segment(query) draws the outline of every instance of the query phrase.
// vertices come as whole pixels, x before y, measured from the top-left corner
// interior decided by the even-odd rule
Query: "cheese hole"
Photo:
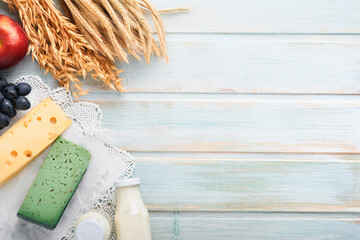
[[[5,164],[6,167],[9,167],[13,164],[9,161],[6,161]]]
[[[32,156],[32,152],[29,150],[28,150],[24,152],[25,157],[30,158]]]
[[[54,125],[55,124],[57,123],[57,119],[54,117],[53,116],[50,120],[50,123]]]
[[[16,158],[18,154],[16,151],[12,151],[11,154],[12,157]]]
[[[41,117],[37,117],[37,121],[41,121],[43,119]]]

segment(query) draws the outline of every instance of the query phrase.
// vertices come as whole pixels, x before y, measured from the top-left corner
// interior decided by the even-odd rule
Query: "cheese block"
[[[22,170],[54,141],[66,129],[70,126],[72,122],[58,105],[49,98],[47,98],[34,108],[0,137],[0,186],[4,184],[16,175]]]
[[[39,172],[25,198],[18,212],[18,216],[24,219],[48,228],[53,229],[55,228],[72,197],[86,170],[91,157],[90,153],[84,148],[66,140],[65,138],[59,137],[52,146],[51,150],[43,164]]]

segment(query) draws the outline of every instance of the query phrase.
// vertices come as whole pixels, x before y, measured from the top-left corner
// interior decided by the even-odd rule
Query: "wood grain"
[[[252,35],[185,35],[176,34],[168,36],[168,44],[170,60],[168,64],[159,59],[153,58],[150,66],[136,60],[127,65],[119,65],[120,69],[125,69],[123,84],[129,92],[191,92],[252,93],[273,93],[352,94],[360,94],[360,73],[359,69],[360,55],[360,36],[328,36]],[[102,84],[89,80],[84,88],[95,92],[104,91]]]
[[[220,3],[216,0],[199,0],[195,1],[189,0],[176,1],[158,0],[152,0],[153,5],[157,8],[167,8],[188,7],[191,9],[187,12],[175,14],[163,14],[166,30],[171,33],[341,33],[360,33],[360,2],[352,0],[317,0],[316,2],[309,0],[298,0],[289,2],[288,0],[268,1],[270,0],[244,0],[240,1],[224,0]],[[0,2],[0,14],[9,14],[8,8],[5,3]],[[60,10],[59,0],[54,0],[55,3]]]
[[[341,240],[345,239],[350,240],[355,240],[360,238],[359,219],[356,215],[341,214],[337,215],[329,214],[256,214],[218,213],[186,213],[182,212],[178,213],[165,213],[151,212],[151,218],[152,234],[154,240],[167,240],[172,239],[191,240],[195,239],[200,240],[232,240],[236,239],[267,240],[271,240],[275,239],[282,240],[286,240],[290,239],[295,240]]]
[[[211,158],[196,158],[194,154],[192,158],[166,158],[167,154],[150,155],[136,156],[136,165],[135,176],[142,179],[141,191],[145,203],[150,210],[173,211],[239,211],[246,212],[251,211],[272,212],[276,211],[285,212],[360,212],[360,190],[358,186],[360,182],[360,155],[355,156],[350,160],[341,156],[330,158],[326,161],[318,160],[316,156],[309,156],[304,160],[279,157],[269,155],[256,159],[249,159],[241,154],[236,158],[229,159],[218,154],[214,154]]]
[[[259,33],[359,33],[360,27],[360,2],[351,0],[319,0],[315,1],[309,0],[298,0],[294,1],[282,0],[275,1],[265,0],[243,0],[239,1],[229,0],[224,0],[220,2],[216,0],[199,0],[195,1],[189,0],[176,1],[160,0],[152,0],[156,8],[187,7],[191,7],[190,11],[186,13],[172,14],[167,14],[164,18],[165,25],[168,32],[204,32]]]
[[[124,149],[131,151],[184,151],[229,152],[248,152],[335,153],[360,153],[360,122],[355,120],[360,118],[360,96],[344,96],[266,95],[200,94],[129,94],[123,95],[106,93],[95,96],[104,114],[103,127],[115,130],[117,137],[117,144]],[[91,94],[84,99],[91,100]]]

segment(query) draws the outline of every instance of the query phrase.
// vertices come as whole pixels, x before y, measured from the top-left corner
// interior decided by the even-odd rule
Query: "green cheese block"
[[[55,228],[73,195],[85,172],[89,163],[91,156],[89,152],[84,148],[68,141],[60,136],[54,143],[39,172],[25,198],[18,212],[18,216],[27,220],[51,229]]]

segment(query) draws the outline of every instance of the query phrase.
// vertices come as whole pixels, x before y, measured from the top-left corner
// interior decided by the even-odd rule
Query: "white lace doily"
[[[19,174],[0,188],[0,233],[1,239],[13,240],[46,240],[59,239],[66,240],[75,239],[73,232],[73,227],[78,217],[90,210],[100,210],[106,212],[113,218],[115,207],[115,191],[113,184],[115,180],[127,178],[132,175],[135,165],[132,157],[128,153],[114,146],[114,133],[110,130],[101,128],[102,113],[100,107],[94,103],[86,102],[73,102],[70,94],[68,94],[64,88],[58,88],[54,90],[50,90],[48,86],[44,84],[40,78],[36,76],[27,76],[16,79],[15,83],[26,82],[32,86],[32,91],[28,97],[33,107],[46,98],[51,97],[64,111],[67,115],[73,119],[73,124],[61,135],[65,138],[88,149],[92,155],[88,168],[71,201],[66,209],[55,230],[49,230],[21,219],[17,218],[16,214],[24,198],[44,160],[50,148],[45,151],[39,156],[27,167]],[[20,112],[11,122],[13,124],[29,111]],[[115,230],[110,239],[116,239]],[[3,129],[0,133],[1,134],[8,129]]]

